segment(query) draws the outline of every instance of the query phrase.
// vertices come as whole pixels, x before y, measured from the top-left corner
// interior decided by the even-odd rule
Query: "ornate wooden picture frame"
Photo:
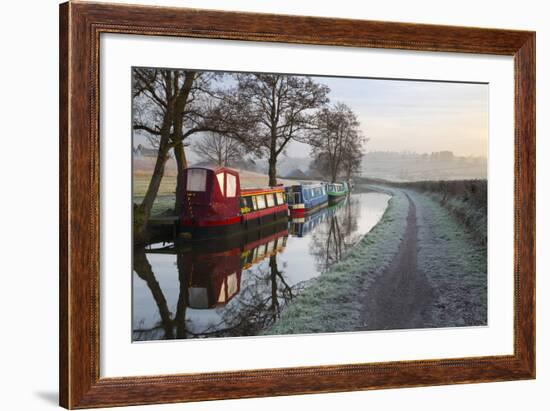
[[[329,392],[527,379],[535,378],[535,32],[306,17],[211,11],[190,9],[70,2],[60,5],[60,404],[67,408],[84,408]],[[465,358],[285,368],[118,378],[100,378],[99,300],[100,193],[99,184],[99,62],[101,33],[263,41],[304,44],[444,52],[474,53],[513,56],[515,77],[514,269],[514,355]]]

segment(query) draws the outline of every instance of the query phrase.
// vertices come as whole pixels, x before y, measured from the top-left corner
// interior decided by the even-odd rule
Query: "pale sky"
[[[488,122],[488,85],[484,84],[397,80],[332,77],[314,77],[318,82],[329,86],[331,90],[329,97],[332,103],[343,102],[352,108],[358,116],[363,133],[370,139],[364,148],[366,152],[373,151],[410,151],[420,153],[449,150],[458,156],[487,156]],[[300,143],[292,142],[287,145],[286,154],[292,157],[308,157],[310,152],[310,146]],[[138,136],[137,143],[146,140]]]
[[[363,132],[370,140],[365,147],[365,151],[411,151],[420,153],[447,150],[453,151],[455,155],[468,156],[487,156],[488,120],[488,84],[454,83],[368,79],[316,77],[318,81],[325,84],[331,88],[330,98],[332,102],[343,101],[357,113]],[[290,156],[305,156],[308,148],[295,142],[287,151]]]

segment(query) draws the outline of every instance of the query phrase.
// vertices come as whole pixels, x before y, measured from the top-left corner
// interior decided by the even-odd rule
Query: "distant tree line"
[[[427,153],[419,153],[411,151],[372,151],[365,153],[364,158],[367,160],[383,161],[400,160],[421,160],[444,161],[464,161],[475,162],[486,161],[486,158],[481,156],[458,156],[453,153],[453,151],[447,150],[438,151]]]

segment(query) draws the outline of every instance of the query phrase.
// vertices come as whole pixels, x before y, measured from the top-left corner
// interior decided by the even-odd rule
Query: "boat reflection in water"
[[[311,237],[309,252],[314,258],[317,271],[322,272],[326,271],[331,265],[341,260],[363,235],[362,231],[358,231],[357,217],[360,213],[360,196],[353,197],[344,197],[342,201],[333,204],[310,216],[303,218],[292,218],[289,222],[289,232],[292,236],[301,237]]]
[[[189,307],[196,309],[206,309],[225,305],[236,295],[240,292],[241,277],[243,271],[249,269],[266,258],[273,256],[285,248],[288,232],[285,220],[282,224],[272,226],[274,233],[268,234],[270,230],[266,230],[249,233],[246,237],[265,236],[258,238],[242,238],[242,244],[225,244],[219,241],[203,244],[199,247],[193,247],[187,252],[181,253],[182,263],[182,270],[189,280]]]
[[[225,307],[238,295],[245,297],[248,305],[258,311],[255,318],[262,321],[258,326],[263,327],[277,318],[281,308],[278,278],[283,278],[277,267],[276,254],[284,250],[288,235],[288,224],[286,218],[271,225],[258,230],[249,231],[239,236],[216,240],[205,241],[195,244],[154,244],[147,247],[134,250],[134,271],[138,277],[145,281],[155,301],[160,317],[160,323],[143,320],[143,315],[134,311],[134,318],[141,318],[140,324],[134,324],[133,341],[146,340],[215,336],[246,335],[257,332],[257,326],[245,320],[248,314]],[[162,278],[158,280],[152,270],[150,261],[159,268],[167,265],[162,262],[174,258],[179,281],[178,298],[175,316],[171,313],[167,302],[167,298],[161,288]],[[266,290],[252,290],[250,278],[244,280],[244,294],[242,284],[244,271],[251,277],[254,284],[261,283],[258,277],[262,277],[270,283]],[[267,316],[269,320],[262,318],[262,306],[268,310]],[[166,274],[163,270],[157,270],[160,278]],[[265,295],[271,295],[273,300],[270,304]],[[168,287],[167,293],[174,292],[173,287]],[[259,299],[260,305],[254,301]]]
[[[133,341],[149,340],[244,336],[257,335],[277,321],[283,311],[313,279],[346,256],[353,247],[379,220],[387,207],[389,196],[381,193],[359,193],[355,192],[335,204],[303,218],[284,218],[257,230],[249,230],[238,236],[182,244],[158,243],[134,250],[133,317]]]
[[[343,207],[348,201],[344,202],[340,202],[320,210],[310,215],[295,217],[291,217],[289,221],[289,234],[298,237],[305,237],[317,227],[328,219],[335,215],[337,211]]]

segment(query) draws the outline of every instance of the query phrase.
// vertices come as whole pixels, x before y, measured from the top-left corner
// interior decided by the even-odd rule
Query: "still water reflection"
[[[133,341],[256,335],[277,321],[282,311],[307,285],[307,281],[320,275],[336,262],[343,258],[362,236],[370,230],[383,215],[389,199],[388,195],[370,192],[353,194],[336,205],[325,208],[306,218],[285,220],[231,239],[211,241],[198,245],[176,245],[172,243],[160,243],[134,249],[133,308]]]

